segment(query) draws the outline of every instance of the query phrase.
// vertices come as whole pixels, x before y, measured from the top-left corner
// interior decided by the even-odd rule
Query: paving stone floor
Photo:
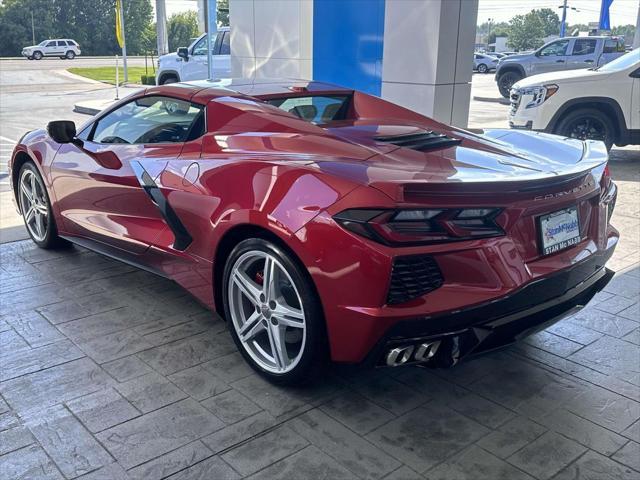
[[[312,388],[276,388],[255,375],[243,362],[221,320],[205,310],[173,284],[79,248],[54,252],[38,250],[28,241],[0,245],[0,478],[5,479],[232,479],[443,479],[504,480],[535,479],[640,479],[640,182],[638,163],[633,159],[612,165],[621,193],[613,222],[624,234],[611,265],[619,274],[587,309],[518,345],[448,370],[398,369],[353,373],[334,368]]]

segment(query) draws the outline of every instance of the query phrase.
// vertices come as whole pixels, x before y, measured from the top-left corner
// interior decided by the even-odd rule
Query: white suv
[[[529,77],[519,81],[511,88],[509,122],[511,127],[543,131],[574,138],[603,140],[609,149],[614,144],[621,146],[631,144],[640,144],[640,49],[636,49],[606,64],[596,68],[548,73]]]
[[[62,59],[72,59],[81,54],[80,46],[73,39],[50,39],[44,41],[37,45],[24,47],[22,51],[22,55],[30,60],[39,60],[45,57],[58,57]]]
[[[208,77],[207,36],[204,34],[199,37],[188,47],[180,47],[177,52],[161,56],[158,60],[158,69],[156,75],[156,81],[157,85],[193,80],[203,80]],[[230,31],[228,26],[218,28],[213,50],[213,63],[214,73],[217,78],[227,78],[231,76],[230,46]]]

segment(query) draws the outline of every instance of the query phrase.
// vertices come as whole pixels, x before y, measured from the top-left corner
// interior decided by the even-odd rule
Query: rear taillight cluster
[[[457,208],[455,209],[395,209],[391,210],[369,209],[351,209],[341,212],[333,217],[342,227],[352,232],[382,244],[396,246],[422,245],[497,236],[505,234],[495,220],[502,210],[498,208]]]

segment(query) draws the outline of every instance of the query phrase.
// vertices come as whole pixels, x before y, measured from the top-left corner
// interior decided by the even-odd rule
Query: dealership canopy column
[[[470,96],[473,53],[478,0],[373,0],[366,2],[355,0],[230,0],[232,71],[234,76],[251,77],[290,77],[333,82],[380,96],[447,123],[466,127]]]

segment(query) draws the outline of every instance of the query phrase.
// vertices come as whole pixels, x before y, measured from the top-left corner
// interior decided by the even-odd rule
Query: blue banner
[[[600,15],[599,22],[599,30],[610,30],[610,18],[609,9],[614,0],[602,0]]]

